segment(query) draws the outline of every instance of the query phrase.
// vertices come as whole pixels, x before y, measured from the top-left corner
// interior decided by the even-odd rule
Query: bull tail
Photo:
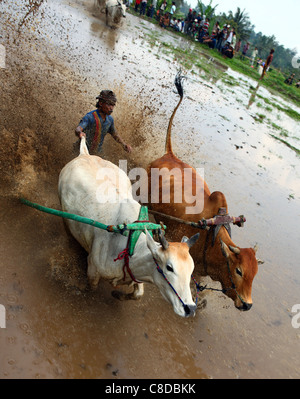
[[[86,137],[84,136],[81,137],[80,148],[80,155],[90,155],[86,144]]]
[[[179,71],[176,76],[175,79],[175,85],[177,89],[180,99],[173,112],[170,119],[167,131],[165,150],[166,153],[172,153],[171,134],[172,125],[175,114],[181,103],[183,98],[183,89],[182,82],[184,78],[185,77],[181,75],[181,71]]]

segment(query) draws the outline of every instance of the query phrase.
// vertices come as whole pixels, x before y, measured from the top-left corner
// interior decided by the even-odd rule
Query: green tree
[[[203,17],[203,15],[204,15],[210,19],[212,19],[215,13],[215,10],[218,5],[218,3],[216,6],[212,7],[212,0],[210,0],[210,1],[209,5],[205,6],[202,2],[201,0],[197,0],[198,2],[196,9],[197,8]]]
[[[238,6],[237,9],[235,13],[233,14],[234,13],[230,10],[227,16],[223,15],[226,19],[227,23],[234,27],[237,35],[242,41],[247,40],[250,36],[255,26],[251,24],[248,14],[245,12],[245,8],[242,12]]]
[[[296,73],[296,77],[300,76],[300,71],[296,70],[292,66],[292,59],[297,53],[296,49],[287,49],[282,45],[278,43],[274,35],[270,36],[263,35],[261,32],[257,33],[253,31],[250,36],[249,40],[253,47],[257,47],[259,52],[258,56],[263,59],[266,59],[271,49],[274,48],[275,52],[272,64],[273,67],[279,69],[287,74],[292,72]]]
[[[191,7],[189,3],[187,1],[183,0],[180,6],[180,10],[183,14],[187,15],[189,11],[189,10]]]

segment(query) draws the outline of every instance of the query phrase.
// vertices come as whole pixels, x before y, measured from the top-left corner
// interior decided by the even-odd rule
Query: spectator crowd
[[[128,0],[127,6],[129,7],[133,6],[133,10],[142,16],[146,16],[150,18],[156,18],[160,26],[164,29],[169,28],[175,31],[180,32],[189,36],[194,40],[208,45],[209,48],[216,49],[228,58],[232,58],[239,49],[237,47],[241,45],[236,39],[236,33],[234,28],[226,24],[221,28],[218,21],[214,25],[211,34],[209,33],[210,23],[210,19],[204,15],[202,15],[191,8],[185,18],[176,18],[176,5],[174,1],[172,2],[171,6],[168,6],[167,1],[163,0],[160,6],[157,5],[157,0],[152,0],[152,2],[149,6],[147,0],[135,0],[134,6],[133,3],[134,0]]]
[[[210,49],[214,49],[222,54],[225,58],[232,58],[238,54],[241,59],[249,62],[251,68],[257,68],[260,75],[268,70],[271,62],[267,65],[262,59],[258,57],[258,47],[251,46],[250,42],[246,42],[242,47],[242,41],[237,39],[237,33],[233,27],[226,23],[221,27],[219,21],[215,22],[211,28],[211,20],[205,15],[190,8],[186,16],[182,18],[177,17],[183,13],[176,13],[177,10],[175,1],[168,5],[167,0],[144,0],[123,0],[127,2],[127,7],[131,8],[142,16],[146,16],[150,18],[155,18],[162,29],[170,29],[189,36],[193,40],[207,45]],[[295,76],[286,79],[285,83],[291,85]],[[300,80],[295,83],[296,88],[300,88]]]

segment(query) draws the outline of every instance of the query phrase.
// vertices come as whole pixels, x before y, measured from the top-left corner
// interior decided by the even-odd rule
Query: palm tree
[[[198,8],[202,16],[204,15],[208,18],[211,19],[213,16],[215,12],[215,10],[218,5],[218,3],[216,6],[212,7],[212,0],[210,0],[210,1],[209,5],[205,6],[202,2],[201,0],[197,0],[198,2],[197,8]]]
[[[229,11],[227,18],[226,16],[227,23],[234,27],[240,39],[243,41],[248,39],[254,27],[251,23],[248,15],[245,11],[245,8],[242,12],[238,6],[234,15],[232,11]],[[225,17],[224,13],[222,17]]]

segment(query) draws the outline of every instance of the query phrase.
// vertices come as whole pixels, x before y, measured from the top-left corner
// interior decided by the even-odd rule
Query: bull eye
[[[242,276],[242,272],[240,268],[236,268],[236,273],[241,276]]]
[[[166,267],[167,270],[171,272],[175,272],[174,271],[173,267],[169,264],[167,264]]]

